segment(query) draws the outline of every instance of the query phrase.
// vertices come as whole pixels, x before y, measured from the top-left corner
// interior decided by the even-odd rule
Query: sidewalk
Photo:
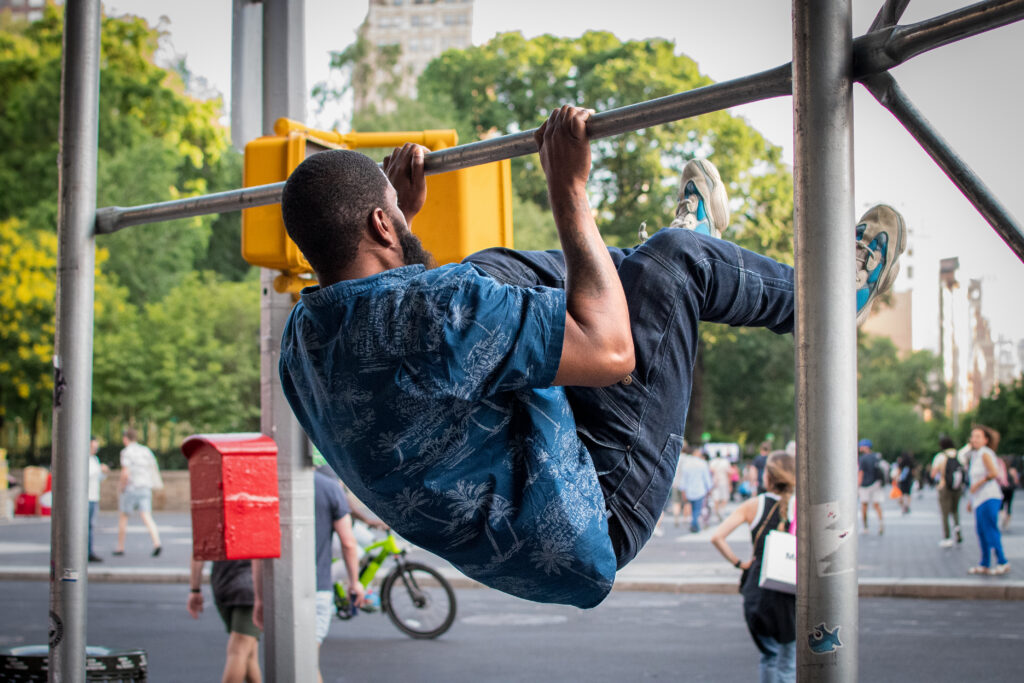
[[[858,534],[859,556],[858,570],[861,596],[1024,600],[1024,512],[1003,538],[1004,549],[1014,571],[1003,577],[969,577],[965,571],[979,560],[973,517],[961,509],[964,543],[948,550],[937,546],[941,531],[936,494],[931,490],[914,495],[911,514],[903,516],[895,502],[885,502],[885,534],[877,536],[877,524],[871,511],[871,534]],[[739,572],[726,562],[709,542],[710,528],[691,535],[685,522],[676,528],[670,515],[663,521],[664,536],[652,538],[635,560],[619,572],[615,589],[659,591],[678,593],[736,593]],[[161,533],[163,552],[153,559],[148,536],[137,517],[129,522],[126,555],[117,558],[111,555],[116,543],[117,512],[100,512],[96,525],[95,549],[105,562],[89,564],[89,579],[96,582],[187,583],[191,548],[191,527],[188,513],[153,513]],[[0,521],[0,581],[23,580],[48,580],[50,527],[49,518],[17,518],[13,521]],[[438,567],[458,587],[478,586],[435,556],[414,547],[410,556]],[[749,535],[744,526],[730,537],[730,543],[741,557],[750,553]]]

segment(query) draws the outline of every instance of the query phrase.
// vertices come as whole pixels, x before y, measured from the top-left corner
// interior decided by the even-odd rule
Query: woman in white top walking
[[[975,425],[971,431],[969,443],[970,449],[966,454],[968,461],[969,487],[968,513],[974,508],[977,534],[981,550],[981,557],[979,565],[969,569],[969,574],[981,574],[1000,575],[1009,572],[1010,566],[1003,551],[998,523],[998,517],[1002,499],[1002,494],[999,481],[1000,475],[999,463],[994,451],[998,447],[999,433],[985,425]],[[991,551],[996,553],[997,567],[991,568]]]

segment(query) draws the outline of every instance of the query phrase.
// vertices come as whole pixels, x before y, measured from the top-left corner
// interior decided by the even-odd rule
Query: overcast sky
[[[898,123],[859,84],[855,88],[855,206],[858,214],[877,202],[887,202],[904,213],[911,231],[912,258],[905,259],[904,272],[913,267],[915,346],[937,348],[937,274],[939,258],[959,256],[961,283],[973,278],[983,279],[984,307],[995,332],[1016,341],[1024,337],[1024,320],[1019,302],[1024,291],[1024,266]],[[478,45],[501,31],[519,30],[528,38],[545,33],[574,37],[589,29],[610,30],[623,39],[665,37],[698,63],[702,71],[717,80],[728,80],[791,61],[791,3],[780,0],[630,0],[624,4],[561,0],[554,11],[552,0],[475,0],[473,40]],[[1018,188],[1024,139],[1019,122],[1024,101],[1024,81],[1016,70],[1024,55],[1024,23],[995,30],[917,57],[891,71],[909,97],[1020,221],[1024,215],[1024,193]],[[114,13],[131,12],[155,22],[166,15],[173,50],[187,56],[188,67],[226,95],[230,93],[230,4],[227,0],[109,0],[105,6]],[[308,86],[327,78],[329,53],[351,43],[367,9],[367,0],[306,0],[306,65]],[[733,109],[784,150],[792,163],[792,102],[788,97]],[[968,0],[918,0],[911,2],[900,23],[911,23],[970,4]],[[865,33],[882,1],[854,0],[853,35]],[[902,276],[896,287],[904,289],[911,283]]]

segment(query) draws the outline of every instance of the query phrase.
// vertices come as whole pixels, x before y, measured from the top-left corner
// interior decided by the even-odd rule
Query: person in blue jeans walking
[[[684,171],[677,229],[662,229],[635,249],[606,248],[586,196],[592,154],[585,127],[590,111],[564,105],[534,133],[562,250],[539,252],[490,249],[437,269],[409,227],[426,199],[422,147],[407,144],[384,159],[383,172],[368,156],[337,149],[310,156],[291,174],[282,195],[285,228],[317,273],[318,285],[304,289],[282,335],[280,370],[284,393],[302,427],[352,492],[402,537],[446,559],[467,575],[491,587],[528,599],[593,608],[609,594],[617,569],[629,562],[649,538],[668,495],[681,448],[700,320],[792,332],[794,321],[793,269],[716,237],[728,220],[726,191],[710,162],[690,163]],[[861,311],[891,283],[904,240],[902,219],[887,206],[870,211],[857,228]]]
[[[1002,501],[1000,462],[995,454],[1000,436],[997,430],[979,424],[972,427],[969,440],[969,449],[966,453],[969,485],[968,513],[974,510],[977,535],[981,552],[979,564],[967,570],[969,574],[1001,575],[1010,572],[1010,565],[1002,547],[1001,534],[998,524],[998,516]],[[992,554],[996,555],[997,565],[991,567]]]

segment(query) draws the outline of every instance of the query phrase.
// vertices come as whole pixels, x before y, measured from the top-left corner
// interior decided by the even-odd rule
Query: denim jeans
[[[764,636],[755,636],[763,649],[769,653],[762,652],[759,667],[760,683],[795,683],[796,677],[795,669],[796,651],[796,642],[780,643],[772,638]]]
[[[683,229],[662,229],[641,246],[631,249],[608,248],[627,298],[636,360],[635,370],[617,384],[602,388],[566,387],[580,437],[592,456],[609,511],[609,532],[620,568],[630,561],[648,540],[668,497],[683,442],[684,428],[691,391],[691,376],[699,341],[698,321],[768,328],[777,333],[792,332],[794,321],[793,268],[721,240]],[[565,287],[566,273],[561,251],[519,252],[503,249],[489,249],[466,258],[500,281],[523,286]]]
[[[90,558],[94,556],[93,543],[94,531],[93,533],[94,525],[94,520],[98,509],[99,501],[89,501],[88,533],[88,554]]]
[[[698,498],[690,498],[688,499],[691,505],[691,517],[690,530],[695,533],[700,531],[700,524],[704,508],[706,496]]]
[[[980,565],[984,567],[990,567],[992,551],[996,552],[997,564],[1004,564],[1008,562],[1004,553],[1001,541],[1001,533],[998,526],[998,515],[1002,500],[993,498],[986,501],[975,507],[976,530],[981,550],[981,556]]]

